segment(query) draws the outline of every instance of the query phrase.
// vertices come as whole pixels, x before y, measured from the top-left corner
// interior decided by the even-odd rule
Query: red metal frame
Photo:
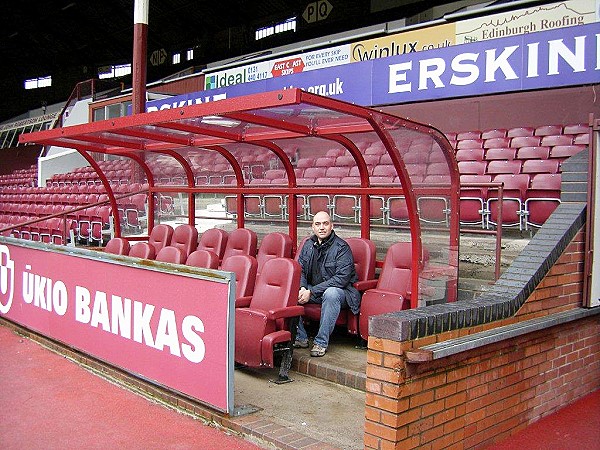
[[[289,230],[294,242],[297,235],[296,196],[300,194],[332,193],[357,195],[361,197],[361,237],[370,237],[369,195],[401,195],[406,198],[413,257],[413,286],[418,286],[422,252],[421,227],[414,184],[393,134],[394,130],[405,130],[422,134],[442,151],[448,167],[448,185],[419,186],[419,194],[439,194],[441,189],[449,199],[449,267],[455,268],[454,279],[458,271],[459,213],[459,173],[453,150],[444,135],[432,127],[356,105],[294,89],[287,89],[149,113],[145,113],[70,127],[20,135],[20,143],[35,143],[73,148],[80,152],[98,173],[110,197],[112,206],[116,210],[114,195],[104,173],[88,152],[96,152],[130,157],[140,164],[148,179],[150,193],[171,192],[188,193],[190,220],[193,224],[194,194],[205,192],[238,195],[238,227],[244,227],[243,195],[250,193],[261,194],[276,192],[290,196]],[[355,160],[360,174],[360,187],[329,186],[325,187],[297,186],[292,163],[277,142],[283,139],[305,138],[317,138],[333,141],[345,147]],[[226,145],[245,143],[269,149],[282,161],[289,183],[287,187],[245,187],[242,169]],[[190,163],[177,151],[196,147],[216,151],[226,158],[236,175],[236,186],[196,186]],[[367,165],[361,153],[351,138],[352,133],[375,133],[387,151],[400,180],[400,185],[383,188],[370,186]],[[187,186],[156,186],[150,170],[143,158],[143,152],[167,154],[177,160],[186,173]],[[153,227],[154,196],[150,195],[148,227]],[[411,307],[418,307],[418,289],[413,289]],[[448,301],[456,301],[456,285],[448,293]]]

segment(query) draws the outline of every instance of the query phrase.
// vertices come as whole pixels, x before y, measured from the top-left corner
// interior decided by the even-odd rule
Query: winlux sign
[[[308,23],[313,23],[327,18],[333,8],[332,4],[327,0],[320,0],[316,2],[309,3],[305,9],[302,15],[303,19]]]

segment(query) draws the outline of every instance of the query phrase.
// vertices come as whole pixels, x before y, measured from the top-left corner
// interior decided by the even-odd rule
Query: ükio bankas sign
[[[142,266],[136,258],[113,257],[97,252],[25,243],[9,238],[0,238],[0,316],[129,372],[194,398],[222,411],[231,412],[233,404],[233,293],[230,276],[224,272],[198,270],[191,268],[179,273],[167,270],[168,265],[146,261]]]

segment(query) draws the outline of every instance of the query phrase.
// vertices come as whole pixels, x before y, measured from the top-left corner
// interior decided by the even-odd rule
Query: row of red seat
[[[152,259],[159,261],[214,269],[218,268],[236,273],[236,307],[245,306],[253,294],[254,288],[269,261],[278,258],[292,258],[292,241],[288,234],[277,232],[266,234],[257,248],[257,234],[251,230],[242,228],[228,232],[215,228],[208,230],[198,237],[197,229],[190,225],[179,225],[175,229],[165,224],[160,224],[153,229],[147,242],[139,242],[131,246],[125,238],[114,238],[107,244],[106,251],[110,253]],[[361,292],[365,292],[360,314],[361,318],[359,328],[359,317],[346,309],[341,311],[336,324],[348,327],[348,332],[368,338],[368,316],[385,312],[410,308],[410,290],[411,254],[410,243],[396,243],[388,249],[379,278],[375,279],[376,253],[375,245],[368,239],[351,237],[346,239],[353,254],[358,281],[354,284]],[[320,305],[313,304],[304,306],[305,319],[318,321],[320,317]],[[386,293],[386,303],[378,300],[384,289]],[[428,263],[428,255],[425,251],[424,266]],[[304,245],[305,238],[300,244],[298,250]]]

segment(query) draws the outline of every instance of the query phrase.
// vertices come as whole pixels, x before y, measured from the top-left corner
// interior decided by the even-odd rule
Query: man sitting
[[[301,278],[301,286],[298,298],[298,304],[314,303],[321,304],[321,315],[318,333],[314,340],[314,346],[309,354],[314,357],[321,357],[326,353],[330,336],[334,329],[341,308],[349,307],[355,315],[359,313],[360,295],[353,284],[357,279],[352,253],[348,244],[333,231],[333,224],[328,213],[321,211],[316,214],[313,219],[312,228],[314,235],[306,241],[299,254],[298,261],[302,267]],[[298,326],[298,332],[294,346],[298,348],[308,348],[308,342],[307,333],[301,320]]]

